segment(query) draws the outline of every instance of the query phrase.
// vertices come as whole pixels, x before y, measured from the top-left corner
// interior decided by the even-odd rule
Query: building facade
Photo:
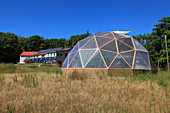
[[[33,59],[32,57],[31,60],[33,63],[45,63],[43,62],[55,63],[61,65],[62,65],[62,64],[70,51],[72,48],[63,48],[65,49],[61,48],[55,48],[53,49],[41,50],[36,54],[33,55]]]
[[[37,52],[25,52],[27,51],[23,52],[20,54],[20,62],[18,63],[22,64],[26,63],[25,62],[24,63],[25,59],[29,59],[33,58],[33,55],[39,53]]]

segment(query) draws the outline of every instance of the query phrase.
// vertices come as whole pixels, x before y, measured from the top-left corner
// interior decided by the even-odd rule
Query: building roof
[[[71,48],[63,48],[65,49],[58,50],[55,52],[60,51],[65,51],[73,49]]]
[[[22,53],[21,52],[20,56],[34,56],[32,55],[39,53],[37,52],[33,52],[35,51],[30,52],[26,52],[26,51]]]
[[[62,47],[60,48],[56,48],[43,50],[41,50],[37,53],[48,52],[56,51],[64,49]]]
[[[40,53],[36,54],[38,55],[44,55],[48,53],[46,52],[42,52]]]

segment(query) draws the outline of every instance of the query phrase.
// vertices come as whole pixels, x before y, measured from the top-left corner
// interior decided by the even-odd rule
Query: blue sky
[[[38,35],[43,36],[46,38],[68,38],[73,35],[85,33],[89,29],[90,33],[103,32],[117,30],[130,30],[134,31],[128,34],[131,36],[136,35],[140,33],[151,33],[153,26],[159,22],[157,21],[163,17],[170,16],[170,0],[0,0],[0,32],[11,32],[21,36],[28,37],[34,35]]]

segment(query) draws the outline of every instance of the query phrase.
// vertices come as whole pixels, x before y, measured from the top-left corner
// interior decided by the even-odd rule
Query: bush
[[[26,63],[30,63],[30,59],[28,58],[27,58],[23,61]]]

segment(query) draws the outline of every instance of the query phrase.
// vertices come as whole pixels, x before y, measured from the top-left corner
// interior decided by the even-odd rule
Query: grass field
[[[38,64],[12,65],[14,64],[0,64],[0,113],[6,112],[11,113],[17,113],[42,112],[98,112],[133,113],[131,112],[138,113],[138,112],[145,113],[170,113],[170,71],[166,72],[159,72],[158,74],[154,74],[148,73],[135,76],[136,75],[127,76],[124,74],[120,75],[120,77],[114,77],[107,75],[101,77],[99,74],[96,78],[88,78],[83,76],[79,74],[70,77],[63,75],[59,67],[55,66],[43,66],[39,67]]]

